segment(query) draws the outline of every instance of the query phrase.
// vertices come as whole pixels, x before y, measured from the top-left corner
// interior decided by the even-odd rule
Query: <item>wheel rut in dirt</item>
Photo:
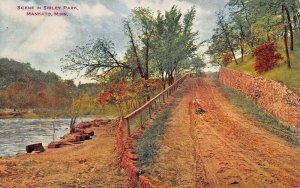
[[[282,139],[261,128],[259,122],[244,114],[239,113],[236,109],[224,96],[220,91],[216,82],[212,77],[203,77],[201,78],[191,78],[186,80],[179,92],[184,93],[184,97],[177,101],[177,107],[173,110],[164,135],[161,148],[153,166],[148,170],[147,175],[154,180],[154,185],[159,185],[173,187],[296,187],[300,186],[300,148],[292,146]],[[189,109],[189,104],[195,97],[199,99],[201,105],[207,112],[203,115],[196,115],[193,109]]]

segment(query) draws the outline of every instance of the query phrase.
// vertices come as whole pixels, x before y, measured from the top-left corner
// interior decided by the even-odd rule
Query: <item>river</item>
[[[53,139],[53,125],[55,125],[54,139],[58,140],[60,137],[69,132],[69,127],[70,119],[64,119],[0,119],[0,156],[13,156],[21,152],[26,152],[26,145],[41,142],[45,148]],[[89,120],[92,118],[80,118],[79,121],[84,121]]]

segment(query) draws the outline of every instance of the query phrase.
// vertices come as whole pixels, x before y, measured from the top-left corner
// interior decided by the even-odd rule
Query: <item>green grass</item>
[[[247,98],[242,94],[235,91],[235,90],[224,85],[221,85],[220,89],[224,94],[229,101],[236,106],[239,112],[250,116],[250,118],[253,118],[262,124],[257,125],[272,133],[284,139],[293,145],[297,145],[300,146],[300,132],[295,130],[293,130],[286,125],[284,125],[280,122],[277,121],[277,120],[266,113],[261,109],[251,100]]]
[[[236,62],[232,62],[226,66],[229,68],[230,68],[243,72],[248,73],[252,75],[257,75],[253,68],[254,58],[250,55],[252,54],[245,56],[244,55],[244,60],[242,63],[241,59],[238,59],[238,64],[234,63]]]
[[[167,127],[169,119],[171,116],[172,111],[176,106],[177,105],[176,101],[178,98],[178,100],[184,95],[181,93],[177,93],[174,95],[174,99],[172,99],[166,108],[158,115],[157,116],[151,126],[145,130],[143,134],[135,141],[134,146],[134,150],[137,154],[138,159],[137,162],[137,166],[140,173],[144,173],[146,169],[154,163],[155,156],[156,156],[160,148],[161,143],[164,132],[166,127]]]
[[[283,41],[280,41],[277,43],[278,51],[282,56],[284,59],[279,62],[277,66],[273,69],[269,71],[262,74],[257,74],[254,70],[253,65],[255,61],[255,58],[250,54],[245,56],[244,58],[244,62],[241,62],[241,59],[238,59],[238,64],[234,63],[236,62],[231,62],[231,63],[227,65],[227,67],[243,72],[248,73],[254,76],[262,76],[263,78],[270,79],[282,82],[295,91],[299,93],[300,93],[300,37],[295,37],[294,42],[294,51],[290,51],[291,69],[287,68],[287,65],[284,63],[286,60]]]

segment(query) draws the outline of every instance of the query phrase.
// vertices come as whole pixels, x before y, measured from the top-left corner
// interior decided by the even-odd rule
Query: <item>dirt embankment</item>
[[[38,154],[24,154],[14,158],[4,159],[0,159],[0,187],[7,188],[12,187],[21,188],[30,187],[34,188],[39,187],[98,187],[113,187],[120,188],[127,187],[127,181],[126,176],[117,169],[115,162],[116,157],[115,152],[115,141],[114,128],[107,125],[107,126],[94,127],[95,134],[92,140],[87,140],[83,143],[56,149],[48,149],[46,152]]]
[[[261,128],[260,123],[244,114],[240,114],[233,105],[231,105],[219,90],[212,78],[193,78],[185,81],[183,90],[181,92],[185,93],[184,97],[178,102],[178,106],[173,110],[171,119],[167,128],[163,139],[163,143],[154,164],[146,173],[155,186],[160,187],[272,187],[300,187],[300,149],[290,145],[285,141]],[[207,112],[201,116],[195,114],[193,109],[189,112],[189,103],[195,97],[199,98],[201,104]]]

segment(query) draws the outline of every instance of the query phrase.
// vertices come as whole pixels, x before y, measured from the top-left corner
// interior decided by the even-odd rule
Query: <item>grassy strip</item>
[[[160,148],[161,143],[164,132],[166,127],[167,127],[169,119],[171,115],[172,111],[176,106],[176,98],[178,98],[182,97],[179,92],[174,95],[175,98],[171,100],[167,107],[157,116],[151,126],[145,130],[143,134],[135,141],[134,146],[134,150],[137,154],[138,159],[137,162],[137,166],[140,173],[144,173],[146,169],[154,163],[155,156],[156,156]]]
[[[285,62],[286,60],[285,54],[284,43],[282,39],[277,42],[278,52],[282,55],[283,59],[279,61],[278,65],[276,66],[271,70],[261,74],[257,74],[254,69],[253,66],[254,61],[255,63],[255,57],[250,54],[246,55],[243,62],[242,62],[240,57],[238,60],[238,64],[234,63],[236,62],[231,62],[228,66],[228,67],[239,71],[248,73],[254,76],[260,76],[267,79],[275,80],[280,81],[284,83],[292,89],[297,92],[300,93],[300,73],[299,75],[300,69],[300,42],[298,32],[296,36],[295,34],[295,47],[294,51],[290,51],[291,69],[287,68],[287,66]]]
[[[246,114],[257,120],[257,121],[261,123],[262,124],[255,124],[276,135],[284,139],[293,145],[300,145],[300,132],[290,129],[290,127],[285,125],[277,120],[266,113],[260,108],[251,100],[235,90],[224,85],[221,85],[221,90],[229,101],[233,104],[238,107],[238,111],[241,113]]]

